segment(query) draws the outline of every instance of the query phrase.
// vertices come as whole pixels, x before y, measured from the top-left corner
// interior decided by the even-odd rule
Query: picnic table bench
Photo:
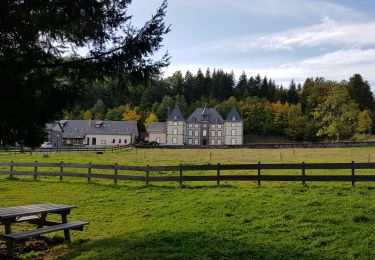
[[[0,235],[0,239],[5,240],[7,247],[7,254],[9,258],[14,258],[14,243],[29,238],[52,232],[60,231],[64,231],[64,239],[69,242],[71,239],[70,234],[70,230],[78,230],[82,231],[85,225],[90,223],[86,221],[78,221],[68,222],[67,216],[70,214],[71,209],[76,208],[74,206],[59,204],[35,204],[33,205],[18,206],[16,207],[0,208],[0,224],[4,225],[5,233]],[[37,229],[15,233],[12,233],[12,225],[22,222],[26,222],[37,225]],[[61,215],[61,222],[51,221],[47,220],[47,214],[57,214]]]

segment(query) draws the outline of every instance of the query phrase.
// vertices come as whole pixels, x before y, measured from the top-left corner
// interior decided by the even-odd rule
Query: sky
[[[234,71],[237,78],[243,71],[249,76],[264,75],[287,87],[291,79],[303,83],[307,77],[324,77],[331,80],[348,80],[354,73],[359,73],[375,87],[375,0],[340,1],[306,0],[169,0],[166,19],[166,24],[171,26],[171,32],[164,37],[162,52],[168,51],[172,58],[170,66],[164,70],[164,76],[171,76],[177,69],[185,73],[188,69],[195,74],[199,67],[204,71],[208,68],[221,68],[227,72]],[[133,15],[133,25],[140,26],[151,17],[163,0],[133,0],[128,13]]]

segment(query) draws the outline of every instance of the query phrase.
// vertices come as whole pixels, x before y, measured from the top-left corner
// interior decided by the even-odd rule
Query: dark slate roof
[[[186,121],[188,123],[192,123],[205,121],[211,123],[222,123],[225,121],[215,108],[196,108],[192,114],[190,115]]]
[[[226,121],[233,121],[231,122],[238,121],[242,121],[241,117],[240,116],[238,111],[234,105],[231,110],[227,116],[226,119]]]
[[[164,122],[153,122],[148,126],[147,131],[148,132],[166,132],[166,123]]]
[[[63,127],[64,131],[61,138],[85,138],[85,135],[89,134],[118,135],[122,135],[133,134],[138,135],[137,121],[110,121],[88,120],[64,120],[64,122],[60,121],[60,122]],[[95,127],[99,125],[101,127]]]
[[[172,112],[169,115],[167,119],[167,121],[184,121],[184,118],[182,113],[178,105],[176,105]]]

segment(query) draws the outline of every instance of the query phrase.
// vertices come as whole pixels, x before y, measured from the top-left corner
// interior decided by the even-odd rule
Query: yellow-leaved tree
[[[148,117],[146,119],[144,123],[146,130],[150,124],[154,122],[157,122],[158,120],[157,116],[154,113],[150,113]]]
[[[92,119],[92,114],[90,110],[88,110],[84,112],[83,115],[83,120],[87,120]]]
[[[138,121],[141,117],[136,111],[135,109],[129,109],[128,111],[123,114],[122,120],[127,121]]]

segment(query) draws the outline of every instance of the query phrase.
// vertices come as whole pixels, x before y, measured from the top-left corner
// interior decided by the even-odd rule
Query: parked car
[[[49,149],[53,148],[52,144],[49,142],[44,142],[41,146],[41,148]]]

